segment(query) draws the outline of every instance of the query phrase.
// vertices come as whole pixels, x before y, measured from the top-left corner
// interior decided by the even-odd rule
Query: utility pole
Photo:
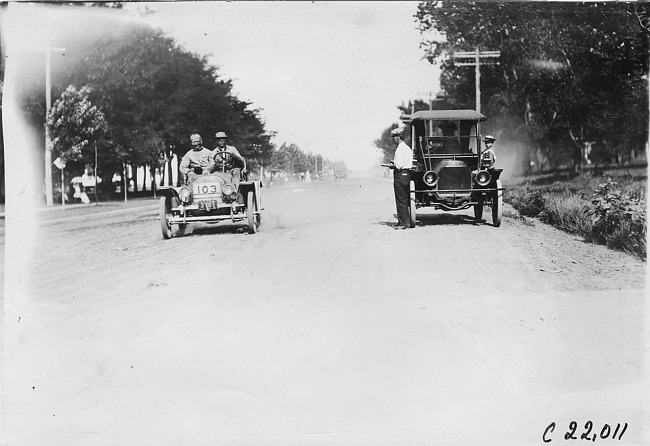
[[[52,143],[48,126],[46,124],[45,129],[45,175],[46,197],[46,202],[47,206],[53,206],[52,171]],[[45,63],[46,103],[46,120],[51,108],[51,52],[54,51],[64,53],[66,48],[52,48],[48,46],[44,49],[46,59]],[[61,186],[63,191],[64,185],[62,184]]]
[[[421,95],[428,94],[429,96],[429,110],[432,110],[433,108],[433,92],[431,91],[427,91],[429,92],[419,92],[416,94]]]
[[[475,66],[475,77],[476,99],[476,110],[479,114],[481,112],[480,83],[480,68],[481,60],[484,59],[496,58],[500,57],[500,51],[488,51],[480,52],[477,46],[474,52],[457,52],[452,55],[452,59],[459,59],[459,62],[453,62],[457,66]],[[496,64],[500,64],[497,61]]]

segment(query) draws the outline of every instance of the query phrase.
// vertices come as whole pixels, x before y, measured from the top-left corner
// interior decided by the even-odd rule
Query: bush
[[[504,200],[511,204],[522,216],[531,217],[552,225],[568,232],[582,236],[588,241],[605,244],[610,248],[628,252],[646,260],[646,194],[647,174],[646,169],[614,169],[609,171],[600,178],[595,178],[591,175],[568,176],[561,172],[513,178],[507,182]]]
[[[591,200],[592,207],[590,211],[592,223],[589,237],[591,241],[605,244],[610,248],[622,250],[636,254],[645,260],[647,251],[646,240],[646,207],[644,201],[614,188],[618,183],[611,181],[607,182],[599,184]]]

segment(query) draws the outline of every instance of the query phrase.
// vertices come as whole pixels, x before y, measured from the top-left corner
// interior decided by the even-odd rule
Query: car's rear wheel
[[[159,201],[159,215],[162,234],[164,239],[170,239],[172,236],[172,229],[168,219],[171,217],[171,199],[165,197],[161,197]]]
[[[410,228],[415,228],[416,224],[416,209],[415,186],[415,182],[410,180],[410,197],[409,204],[410,224]]]
[[[250,235],[256,233],[259,225],[259,220],[256,215],[256,211],[258,211],[256,207],[256,203],[254,193],[253,191],[249,191],[247,195],[247,207],[248,227],[248,231]]]
[[[493,192],[492,205],[492,210],[493,226],[498,227],[501,225],[503,205],[503,197],[502,184],[500,180],[496,180],[496,185],[497,191]]]

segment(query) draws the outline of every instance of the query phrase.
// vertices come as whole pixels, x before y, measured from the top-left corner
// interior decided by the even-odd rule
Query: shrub
[[[542,213],[546,218],[546,222],[570,233],[579,235],[588,234],[591,229],[591,221],[589,217],[590,204],[579,195],[573,194],[569,194],[566,196],[555,196],[546,200],[546,210]]]
[[[594,242],[606,244],[610,248],[622,250],[636,254],[645,260],[646,256],[646,206],[642,200],[627,193],[623,193],[613,188],[618,184],[612,180],[599,184],[591,200],[592,207],[589,212],[592,222],[589,238]]]

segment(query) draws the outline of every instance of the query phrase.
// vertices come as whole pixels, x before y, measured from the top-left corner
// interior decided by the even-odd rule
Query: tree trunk
[[[150,166],[150,168],[151,184],[150,182],[152,194],[155,199],[156,196],[156,188],[155,173],[155,169],[157,169],[153,166]]]
[[[137,194],[138,190],[138,166],[136,165],[135,164],[132,168],[132,178],[134,186],[134,194]]]

